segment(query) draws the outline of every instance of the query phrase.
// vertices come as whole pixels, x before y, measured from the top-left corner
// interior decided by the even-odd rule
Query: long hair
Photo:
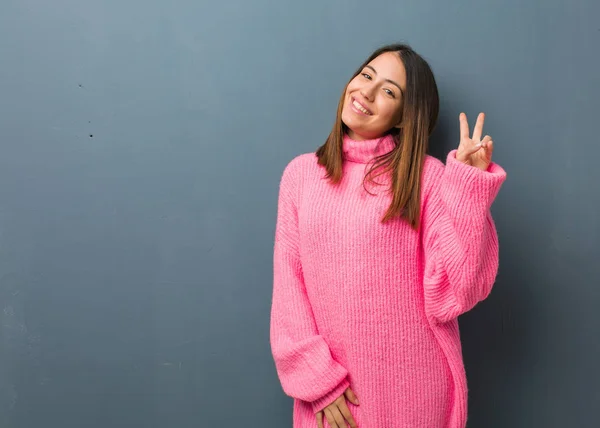
[[[347,86],[373,59],[386,52],[394,52],[398,54],[406,70],[406,90],[402,105],[401,120],[401,128],[393,128],[386,132],[394,137],[395,148],[388,153],[375,158],[363,181],[363,186],[367,180],[373,184],[379,175],[390,174],[391,181],[389,189],[392,195],[391,203],[381,221],[386,222],[396,217],[404,218],[417,231],[419,227],[421,180],[423,167],[428,148],[428,141],[437,121],[439,110],[439,95],[434,75],[428,63],[409,46],[405,44],[392,44],[380,48],[373,52],[355,73],[346,85],[339,101],[334,125],[326,141],[316,152],[319,164],[325,167],[328,179],[336,185],[342,178],[343,138],[348,129],[342,121],[342,111],[345,99]]]

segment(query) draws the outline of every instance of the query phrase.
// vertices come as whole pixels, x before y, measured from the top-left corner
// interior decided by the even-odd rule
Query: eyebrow
[[[404,94],[404,92],[400,85],[394,81],[389,79],[385,79],[385,81],[390,83],[396,86],[400,91],[403,96]],[[369,68],[370,69],[376,74],[377,74],[377,71],[370,65],[366,65],[365,68]]]

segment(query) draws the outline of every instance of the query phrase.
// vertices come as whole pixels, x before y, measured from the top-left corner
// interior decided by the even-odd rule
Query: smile
[[[352,98],[352,105],[354,109],[363,114],[368,115],[372,115],[372,112],[365,107],[356,100],[357,99]]]

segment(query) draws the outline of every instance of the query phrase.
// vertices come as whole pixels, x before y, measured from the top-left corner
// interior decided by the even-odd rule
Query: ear
[[[400,118],[399,116],[398,122],[394,127],[395,129],[399,129],[403,128],[403,115],[404,117],[402,110],[400,113]]]

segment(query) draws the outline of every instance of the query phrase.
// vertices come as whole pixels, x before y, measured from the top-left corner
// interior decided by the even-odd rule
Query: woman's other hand
[[[358,399],[352,390],[349,387],[342,395],[331,404],[316,414],[318,427],[323,428],[323,421],[324,415],[331,428],[347,428],[348,424],[352,428],[358,428],[356,423],[346,403],[346,399],[352,403],[352,404],[359,405]]]

